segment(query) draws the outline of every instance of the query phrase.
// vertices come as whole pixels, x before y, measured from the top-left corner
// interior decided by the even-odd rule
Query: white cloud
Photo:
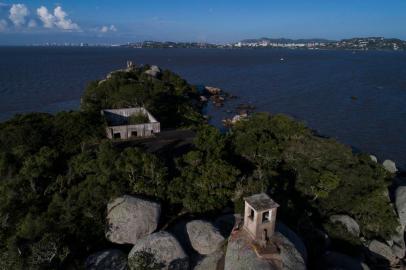
[[[117,28],[113,25],[109,25],[111,26],[103,26],[100,28],[100,32],[104,33],[111,32],[116,32],[117,30]]]
[[[45,28],[51,28],[55,27],[64,30],[80,30],[80,27],[75,23],[73,23],[71,19],[67,18],[68,14],[63,10],[61,6],[57,6],[54,10],[53,14],[51,14],[45,6],[41,6],[41,7],[37,9],[37,16],[38,14],[40,20],[42,21]]]
[[[79,26],[75,23],[73,23],[71,19],[67,19],[67,13],[59,6],[57,7],[56,7],[54,11],[54,15],[56,19],[56,24],[58,28],[65,30],[79,30]]]
[[[7,21],[3,19],[1,20],[0,21],[0,32],[2,32],[6,30],[7,28]]]
[[[42,21],[45,28],[53,28],[54,26],[55,19],[53,15],[49,13],[48,9],[44,6],[41,6],[41,7],[37,9],[37,15],[38,15],[40,20]]]
[[[13,4],[10,9],[9,14],[10,12],[9,19],[12,21],[15,26],[21,26],[25,24],[26,20],[25,18],[29,15],[29,11],[27,7],[23,4]]]
[[[30,28],[34,28],[37,27],[37,22],[33,19],[31,19],[28,24],[29,29]]]

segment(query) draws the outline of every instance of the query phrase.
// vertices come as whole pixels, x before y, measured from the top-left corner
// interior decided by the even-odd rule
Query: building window
[[[131,133],[131,137],[137,137],[138,136],[138,132],[136,131],[132,131]]]
[[[253,220],[254,218],[254,210],[250,208],[250,212],[248,218],[249,216],[249,219]]]
[[[114,133],[113,138],[116,139],[121,139],[121,133]]]
[[[262,223],[265,223],[270,221],[271,217],[271,211],[265,211],[267,212],[263,212],[262,215]]]

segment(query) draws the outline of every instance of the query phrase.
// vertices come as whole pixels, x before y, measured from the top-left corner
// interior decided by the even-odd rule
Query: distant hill
[[[283,48],[298,49],[296,48],[307,49],[316,49],[361,50],[379,50],[402,51],[406,50],[406,41],[394,38],[374,37],[367,37],[343,39],[339,41],[334,41],[332,40],[315,38],[309,39],[291,39],[281,38],[273,39],[262,37],[264,38],[252,39],[246,39],[232,45],[237,48],[246,47],[256,47]]]
[[[246,43],[266,42],[275,43],[280,43],[284,44],[291,43],[328,43],[337,42],[333,40],[331,40],[318,38],[302,39],[297,39],[277,38],[271,38],[261,37],[263,38],[255,39],[246,39],[241,41],[241,42]]]

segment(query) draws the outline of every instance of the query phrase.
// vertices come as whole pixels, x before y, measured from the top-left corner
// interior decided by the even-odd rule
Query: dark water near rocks
[[[228,115],[226,111],[241,103],[253,103],[259,111],[268,111],[272,113],[285,113],[305,122],[309,126],[324,135],[330,136],[363,151],[376,154],[379,159],[394,159],[401,167],[406,168],[406,53],[394,52],[306,51],[278,50],[237,50],[151,49],[99,48],[0,48],[0,120],[6,120],[16,113],[35,111],[53,112],[78,108],[82,91],[89,80],[103,78],[109,71],[123,67],[127,59],[131,59],[138,63],[149,63],[172,69],[192,83],[217,86],[239,97],[220,109],[208,108],[211,113],[216,112],[213,122],[217,123]],[[283,57],[286,61],[279,61]]]

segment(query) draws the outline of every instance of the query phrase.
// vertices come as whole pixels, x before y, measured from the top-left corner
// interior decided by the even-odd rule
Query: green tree
[[[171,182],[169,190],[169,195],[172,201],[176,203],[182,203],[187,210],[193,212],[206,212],[220,209],[229,203],[234,194],[234,191],[238,181],[239,170],[225,160],[223,150],[225,147],[225,141],[224,136],[215,128],[209,126],[205,126],[200,128],[195,139],[195,144],[196,150],[190,152],[186,154],[177,162],[180,175]]]
[[[117,161],[116,165],[122,179],[126,179],[135,194],[142,194],[151,196],[162,199],[166,198],[167,193],[166,189],[168,183],[166,178],[167,174],[166,168],[162,162],[161,162],[153,155],[145,153],[136,148],[126,148],[120,155]]]

